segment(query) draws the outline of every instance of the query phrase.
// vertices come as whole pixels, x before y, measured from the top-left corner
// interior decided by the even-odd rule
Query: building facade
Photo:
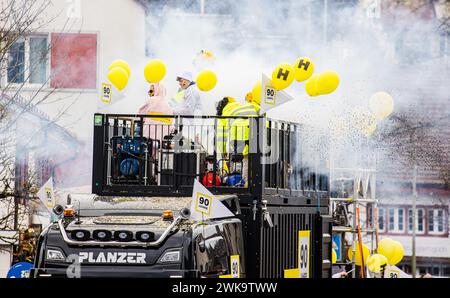
[[[93,114],[96,112],[118,110],[125,113],[133,113],[146,97],[145,83],[142,73],[145,63],[145,13],[143,5],[137,1],[77,0],[58,1],[54,0],[40,0],[36,2],[49,4],[39,17],[41,21],[32,25],[31,32],[17,39],[9,49],[0,75],[1,103],[9,103],[10,114],[19,116],[20,121],[12,120],[8,135],[2,132],[1,137],[21,146],[12,149],[11,157],[15,159],[14,174],[12,180],[15,185],[16,197],[1,198],[3,203],[12,202],[19,210],[27,213],[20,222],[14,223],[14,229],[0,231],[0,236],[10,241],[0,241],[0,277],[5,277],[20,243],[19,230],[34,226],[36,233],[48,223],[49,217],[33,197],[33,191],[23,186],[32,178],[38,189],[50,177],[54,179],[55,187],[59,189],[91,184]],[[110,63],[117,59],[124,59],[130,64],[132,71],[129,84],[134,92],[113,95],[111,105],[102,104],[100,100],[100,90],[103,82],[107,82],[106,76]],[[10,209],[0,208],[0,215],[10,212]],[[117,107],[118,98],[122,100],[122,107]],[[37,210],[35,214],[28,214],[32,208]],[[34,178],[28,175],[33,172]]]

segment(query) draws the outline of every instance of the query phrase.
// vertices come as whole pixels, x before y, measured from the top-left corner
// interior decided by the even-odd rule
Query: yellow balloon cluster
[[[369,256],[367,260],[367,264],[368,268],[371,272],[380,273],[380,272],[382,268],[387,266],[388,261],[386,257],[384,255],[380,254],[374,254],[370,256]]]
[[[166,73],[166,67],[163,61],[159,59],[151,59],[146,65],[144,69],[144,76],[148,83],[157,83],[159,82],[165,77]]]
[[[201,72],[200,72],[197,77],[196,79],[196,83],[199,90],[204,91],[208,91],[212,90],[215,86],[217,82],[217,77],[215,73],[211,70],[205,70]]]
[[[272,73],[272,86],[277,90],[282,90],[286,88],[293,82],[294,78],[294,70],[292,66],[288,63],[282,63],[277,65],[274,69]]]
[[[386,118],[392,113],[394,108],[394,104],[393,99],[391,95],[385,92],[376,92],[369,100],[369,107],[372,112],[378,120],[382,120]]]
[[[306,93],[310,96],[315,96],[329,94],[335,91],[339,85],[340,80],[338,74],[334,71],[329,70],[319,74],[313,74],[315,67],[311,59],[307,57],[298,57],[292,65],[288,63],[280,63],[272,70],[271,85],[277,90],[282,90],[290,86],[294,79],[298,82],[306,81],[305,88]]]
[[[119,90],[121,90],[125,88],[128,82],[131,71],[129,66],[127,62],[123,60],[119,59],[112,62],[109,67],[109,71],[107,77],[110,82]]]
[[[132,75],[131,74],[131,70],[129,64],[125,61],[121,59],[117,59],[111,63],[109,67],[109,71],[113,69],[115,67],[120,67],[124,69],[127,73],[128,76]]]
[[[362,260],[360,251],[359,246],[359,242],[357,242],[356,245],[355,259],[355,263],[357,266],[361,266],[362,264]],[[368,263],[366,261],[370,254],[370,249],[364,244],[362,244],[363,255],[364,259],[364,264]],[[353,252],[351,248],[348,251],[348,255],[347,255],[349,260],[352,260],[353,256]]]
[[[401,261],[403,259],[404,255],[404,249],[402,244],[389,238],[384,238],[378,243],[378,247],[377,249],[378,253],[384,255],[387,259],[388,263],[391,265],[395,265]]]
[[[314,65],[310,58],[306,57],[299,57],[294,63],[293,67],[294,69],[294,77],[296,81],[300,82],[308,80],[312,75],[314,71]]]

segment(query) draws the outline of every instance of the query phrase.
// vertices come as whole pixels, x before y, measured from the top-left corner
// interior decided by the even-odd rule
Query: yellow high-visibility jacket
[[[232,143],[235,141],[242,141],[244,142],[249,140],[249,118],[242,118],[240,119],[233,119],[230,129],[230,142]],[[245,104],[235,107],[229,110],[229,116],[238,116],[253,117],[257,117],[258,115],[253,105],[246,102]],[[247,144],[243,150],[242,154],[247,155],[248,153],[248,146]]]
[[[227,146],[229,142],[229,138],[230,120],[233,120],[231,119],[218,119],[216,137],[217,142],[216,140],[217,151],[224,154],[227,153]],[[229,111],[234,108],[240,105],[238,102],[231,102],[226,105],[223,110],[222,113],[223,116],[229,116]]]
[[[254,102],[249,103],[252,105],[253,105],[254,108],[257,113],[259,114],[260,109],[260,105]]]

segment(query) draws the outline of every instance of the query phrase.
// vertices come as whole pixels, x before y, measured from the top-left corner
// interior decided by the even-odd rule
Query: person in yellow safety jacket
[[[235,117],[242,116],[246,118],[241,118],[233,119],[230,128],[230,143],[234,149],[234,153],[240,153],[244,155],[244,156],[248,154],[249,132],[249,121],[248,117],[257,117],[258,115],[255,109],[255,106],[249,103],[247,103],[231,108],[227,112],[224,116],[230,116]]]
[[[241,174],[244,181],[246,182],[244,187],[248,187],[248,169],[249,163],[248,159],[249,147],[249,126],[250,124],[249,117],[258,117],[258,113],[255,111],[255,107],[249,103],[244,103],[244,104],[230,108],[225,114],[224,116],[240,117],[241,116],[245,118],[240,118],[232,119],[231,122],[229,137],[230,137],[230,145],[232,153],[237,154],[243,154],[242,165],[242,170]]]
[[[229,137],[230,119],[220,118],[217,122],[216,143],[216,147],[218,152],[223,154],[227,154],[227,148],[229,141]],[[216,110],[216,116],[225,116],[229,114],[229,110],[235,107],[241,105],[232,97],[225,97],[217,103]]]
[[[256,112],[259,114],[260,110],[260,99],[254,99],[252,93],[253,92],[248,92],[246,95],[245,99],[246,101],[254,106]]]

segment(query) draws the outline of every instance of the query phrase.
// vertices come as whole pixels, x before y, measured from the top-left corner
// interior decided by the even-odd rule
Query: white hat
[[[176,77],[178,78],[176,79],[181,78],[187,80],[191,82],[193,81],[193,74],[190,72],[188,71],[184,71]]]

